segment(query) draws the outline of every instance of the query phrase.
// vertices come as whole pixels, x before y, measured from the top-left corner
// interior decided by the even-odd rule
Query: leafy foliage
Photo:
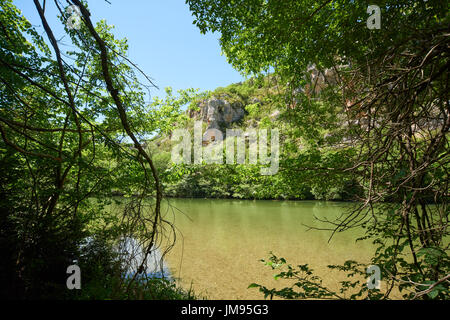
[[[177,99],[169,93],[165,101],[157,99],[148,107],[144,90],[154,84],[142,84],[137,74],[142,72],[126,58],[128,46],[126,39],[116,39],[111,26],[102,20],[93,27],[85,2],[75,1],[84,15],[80,30],[67,28],[67,13],[55,2],[61,24],[71,45],[69,51],[62,51],[39,1],[34,1],[36,11],[41,19],[43,30],[28,21],[10,0],[0,0],[0,169],[0,251],[2,258],[0,269],[0,297],[10,299],[111,298],[148,297],[152,287],[156,298],[179,298],[185,295],[173,283],[154,281],[141,285],[141,295],[130,294],[134,279],[124,283],[120,260],[114,253],[118,240],[125,235],[140,239],[145,245],[147,254],[153,249],[160,224],[159,205],[161,198],[158,176],[149,157],[134,134],[139,134],[141,138],[163,132],[181,117],[179,109],[191,99],[192,90],[182,91]],[[67,269],[76,260],[82,267],[83,291],[81,295],[66,289]],[[128,199],[123,212],[112,212],[107,208],[114,200],[110,196],[118,190]],[[144,199],[155,199],[156,207],[143,204]],[[86,239],[97,239],[90,247],[85,245]]]
[[[204,33],[211,31],[221,33],[220,43],[229,62],[243,74],[258,75],[273,69],[275,75],[285,87],[286,120],[292,124],[286,145],[290,156],[297,153],[301,161],[295,161],[295,157],[284,158],[290,163],[291,176],[296,180],[299,171],[315,177],[323,172],[324,179],[345,176],[347,185],[361,202],[355,206],[355,210],[339,220],[330,223],[330,228],[336,232],[359,226],[366,226],[367,236],[379,245],[372,262],[380,266],[389,285],[383,298],[388,298],[394,287],[405,292],[403,298],[448,298],[449,272],[448,253],[448,162],[449,156],[448,131],[450,127],[448,98],[449,40],[449,18],[447,4],[440,1],[381,1],[377,3],[381,10],[382,30],[371,30],[366,27],[368,3],[348,0],[326,1],[280,1],[246,0],[237,1],[205,0],[196,1],[186,0],[195,18],[194,23]],[[313,167],[304,167],[304,159],[319,160]],[[307,151],[296,151],[296,140],[300,140]],[[322,193],[320,184],[313,189],[315,193]],[[320,166],[322,159],[330,166]],[[326,128],[330,131],[323,135],[322,128]]]

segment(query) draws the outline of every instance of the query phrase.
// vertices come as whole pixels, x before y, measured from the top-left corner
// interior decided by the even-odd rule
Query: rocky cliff
[[[211,98],[201,101],[197,105],[197,110],[192,109],[188,111],[190,118],[199,119],[207,123],[207,129],[217,129],[222,131],[226,128],[229,128],[232,123],[238,122],[244,118],[245,114],[245,109],[243,103],[239,102],[229,102],[226,97],[216,98],[218,97],[211,97]]]

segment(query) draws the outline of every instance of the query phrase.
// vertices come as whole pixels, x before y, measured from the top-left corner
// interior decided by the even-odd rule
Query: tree
[[[115,38],[105,20],[93,25],[85,1],[66,1],[67,5],[76,4],[80,10],[81,23],[79,29],[70,29],[66,22],[70,15],[61,8],[60,0],[53,3],[60,12],[59,18],[72,45],[70,51],[63,51],[54,35],[44,8],[52,3],[33,1],[45,32],[41,35],[9,0],[0,0],[0,23],[0,150],[1,184],[0,247],[2,258],[0,287],[2,298],[61,298],[69,294],[65,287],[66,269],[76,259],[81,266],[86,297],[92,297],[88,287],[92,284],[92,290],[112,290],[105,297],[129,297],[148,256],[160,243],[162,226],[168,223],[161,218],[162,191],[157,171],[150,154],[144,147],[141,138],[153,133],[178,114],[177,109],[151,113],[145,101],[145,90],[154,85],[149,78],[132,62],[126,58],[127,42]],[[122,270],[113,249],[123,236],[136,238],[145,249],[143,261],[132,279],[124,279],[121,274]],[[117,190],[129,197],[124,210],[118,217],[106,211],[105,206],[111,203],[111,193]],[[140,83],[137,73],[141,73],[148,84]],[[181,101],[189,99],[187,92]]]
[[[449,50],[449,17],[445,1],[379,1],[381,12],[381,31],[366,28],[367,3],[354,1],[283,1],[249,0],[234,1],[206,0],[194,1],[186,0],[195,18],[194,22],[202,32],[217,31],[221,34],[220,43],[229,62],[238,70],[245,74],[258,74],[272,69],[291,89],[288,94],[290,108],[286,111],[294,123],[309,113],[317,113],[317,99],[328,108],[335,108],[340,115],[340,124],[333,134],[340,138],[342,144],[355,147],[357,152],[350,160],[351,164],[322,169],[328,172],[349,172],[365,191],[356,208],[341,220],[331,222],[333,231],[343,231],[351,227],[366,226],[368,236],[379,246],[372,261],[382,267],[382,277],[388,281],[388,288],[384,294],[376,297],[388,298],[394,286],[405,291],[404,298],[430,297],[448,298],[449,273],[448,238],[448,173],[449,159],[448,130],[450,125],[448,88]],[[298,161],[292,172],[306,169]]]

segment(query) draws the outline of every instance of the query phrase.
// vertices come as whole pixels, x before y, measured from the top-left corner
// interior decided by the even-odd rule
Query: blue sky
[[[115,26],[114,33],[119,38],[127,38],[129,46],[129,58],[151,77],[159,88],[151,91],[152,96],[164,97],[164,87],[171,86],[174,90],[190,88],[198,88],[202,91],[210,90],[244,80],[244,78],[227,63],[225,56],[222,56],[218,39],[220,34],[210,34],[202,35],[197,27],[192,24],[193,18],[184,0],[109,0],[110,4],[103,0],[88,0],[93,22],[105,19],[108,24]],[[14,0],[13,2],[34,25],[41,27],[41,23],[32,0]],[[47,0],[46,16],[54,30],[57,40],[62,34],[62,29],[59,22],[56,18],[57,11],[53,1]]]

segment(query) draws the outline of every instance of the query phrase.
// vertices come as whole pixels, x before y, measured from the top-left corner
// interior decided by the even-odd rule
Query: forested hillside
[[[349,138],[344,136],[345,119],[345,110],[336,106],[329,108],[319,99],[310,100],[311,108],[302,114],[298,114],[298,105],[302,102],[289,99],[288,88],[274,76],[259,77],[202,94],[191,101],[184,115],[173,124],[173,128],[187,128],[192,134],[195,121],[203,121],[202,133],[212,126],[207,114],[212,108],[217,113],[214,117],[223,117],[228,104],[231,113],[240,115],[233,119],[220,122],[217,127],[223,132],[226,146],[226,129],[239,129],[244,132],[249,129],[265,129],[278,128],[281,132],[279,170],[273,175],[260,175],[260,168],[268,166],[261,164],[250,164],[247,156],[245,164],[227,164],[225,160],[226,147],[223,151],[224,157],[223,164],[189,164],[174,165],[171,160],[171,149],[179,142],[171,138],[171,130],[148,142],[162,178],[165,195],[175,197],[230,198],[249,199],[298,199],[355,200],[362,187],[353,179],[351,174],[343,171],[347,164],[342,159],[349,159],[355,151]],[[296,88],[289,96],[294,96],[297,91],[308,91],[308,86]],[[335,172],[323,174],[326,168],[335,168]],[[249,142],[246,138],[246,149],[248,154]]]
[[[302,299],[450,299],[449,213],[450,125],[450,19],[447,0],[379,0],[377,6],[354,0],[238,0],[186,0],[176,13],[171,6],[163,18],[155,8],[152,18],[137,15],[150,12],[148,4],[163,6],[170,1],[141,1],[140,6],[117,1],[108,10],[93,12],[99,2],[83,0],[0,1],[0,299],[191,299],[200,297],[188,286],[181,287],[174,277],[182,264],[175,260],[170,267],[174,275],[166,277],[163,260],[174,250],[182,260],[184,253],[177,222],[191,214],[193,218],[185,223],[186,247],[190,247],[187,270],[218,292],[233,279],[239,289],[229,288],[233,299],[247,289],[256,290],[265,298]],[[209,76],[201,91],[196,89],[195,72],[186,73],[190,83],[174,93],[170,85],[203,49],[184,40],[189,25],[195,37],[209,33],[214,36],[215,56],[224,55],[223,64],[238,71],[241,81],[211,90],[207,82],[225,75],[208,69],[206,57],[196,67]],[[162,93],[148,73],[161,66],[175,72]],[[130,58],[132,45],[126,37],[138,34],[138,43],[147,45],[136,62]],[[350,231],[353,238],[330,246],[332,237]],[[145,71],[140,65],[158,51],[157,61]],[[260,259],[275,276],[250,266]],[[279,253],[272,253],[271,246],[300,263],[293,267]],[[106,14],[125,27],[119,31],[102,16]],[[179,42],[159,34],[169,29],[181,38]],[[270,253],[269,258],[250,256],[260,248]],[[313,272],[310,262],[322,264],[320,276]],[[342,271],[348,280],[338,280],[329,274]],[[264,277],[283,280],[274,288]],[[171,199],[176,198],[227,198],[236,200]],[[314,238],[305,231],[325,232]],[[181,51],[178,61],[167,56]],[[304,199],[337,201],[283,201]],[[240,199],[257,199],[278,201],[245,201]],[[349,242],[358,244],[351,253]],[[172,206],[177,200],[184,208]]]

